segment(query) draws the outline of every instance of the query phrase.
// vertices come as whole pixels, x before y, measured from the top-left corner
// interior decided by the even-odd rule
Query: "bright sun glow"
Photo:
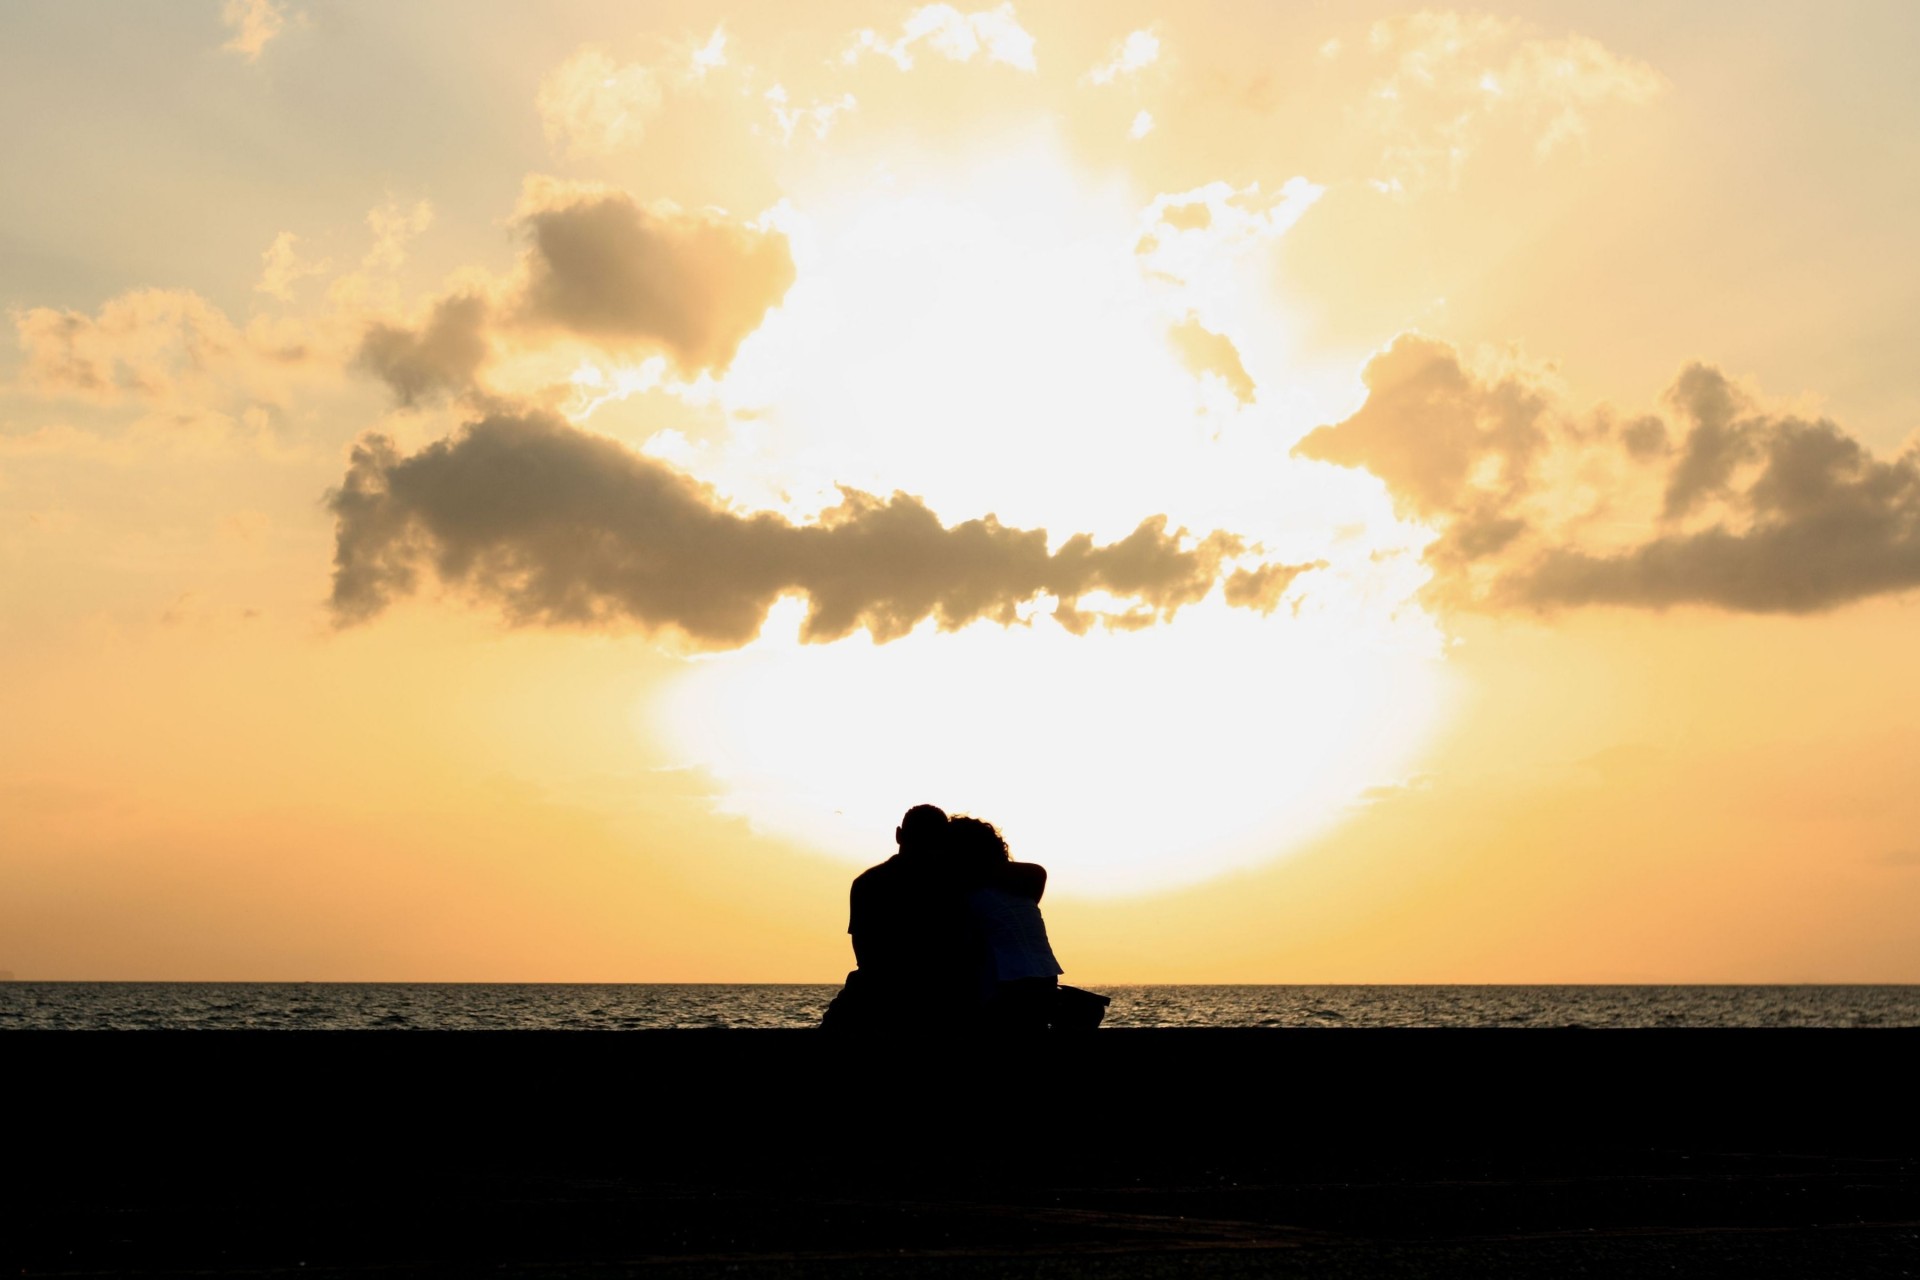
[[[905,805],[923,800],[989,817],[1005,830],[1017,856],[1049,865],[1059,892],[1105,896],[1189,882],[1264,860],[1327,829],[1369,787],[1404,778],[1444,708],[1438,662],[1409,645],[1372,647],[1335,622],[1278,623],[1241,611],[1203,605],[1168,627],[1074,638],[1044,621],[1008,633],[986,624],[952,635],[921,634],[877,648],[864,640],[803,648],[791,639],[800,608],[783,609],[760,644],[694,664],[674,694],[647,716],[728,788],[725,807],[770,830],[856,862],[877,860]]]
[[[1266,559],[1320,563],[1311,604],[1290,600],[1268,617],[1210,600],[1146,631],[1073,637],[1044,615],[1011,630],[988,624],[876,646],[863,636],[829,646],[797,644],[798,601],[789,601],[751,649],[692,661],[678,687],[641,717],[725,787],[722,806],[771,831],[857,861],[875,858],[905,805],[926,799],[1000,821],[1020,854],[1050,864],[1064,893],[1115,894],[1196,880],[1268,858],[1327,828],[1366,788],[1403,779],[1442,710],[1438,632],[1412,603],[1419,532],[1397,524],[1371,479],[1290,458],[1300,432],[1351,407],[1351,374],[1315,376],[1289,367],[1290,318],[1269,284],[1264,252],[1318,193],[1298,183],[1271,197],[1219,187],[1193,196],[1217,208],[1206,232],[1165,227],[1137,193],[1080,178],[1044,139],[998,148],[974,165],[920,172],[878,162],[844,188],[778,210],[802,268],[787,302],[745,346],[725,383],[690,393],[723,406],[725,420],[706,434],[643,441],[743,504],[806,516],[838,501],[837,485],[921,495],[949,522],[993,512],[1009,523],[1113,539],[1160,512],[1197,535],[1221,527],[1259,540]],[[1252,399],[1181,363],[1168,332],[1190,318],[1234,338],[1259,389]],[[634,438],[619,401],[655,378],[614,371],[575,378],[596,400],[595,428]],[[1359,531],[1329,545],[1326,529]]]

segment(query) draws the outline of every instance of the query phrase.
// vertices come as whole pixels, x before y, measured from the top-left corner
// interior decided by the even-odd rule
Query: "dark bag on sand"
[[[1090,1031],[1100,1026],[1111,998],[1076,987],[1062,984],[1057,988],[1051,1022],[1054,1031]]]

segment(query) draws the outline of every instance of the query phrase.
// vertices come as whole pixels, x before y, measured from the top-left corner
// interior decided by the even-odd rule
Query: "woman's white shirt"
[[[997,981],[1005,982],[1023,979],[1055,977],[1063,972],[1051,950],[1039,904],[1025,896],[989,886],[969,893],[968,906],[982,931]]]

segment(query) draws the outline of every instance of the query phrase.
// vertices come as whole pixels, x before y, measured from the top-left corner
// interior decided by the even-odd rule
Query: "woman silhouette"
[[[1012,1031],[1045,1031],[1053,1022],[1057,993],[1057,976],[1063,971],[1052,952],[1039,905],[1048,876],[1043,866],[1012,861],[1005,838],[993,824],[971,816],[951,818],[946,831],[950,858],[963,887],[968,918],[981,944],[980,989],[985,1020],[989,1028]]]

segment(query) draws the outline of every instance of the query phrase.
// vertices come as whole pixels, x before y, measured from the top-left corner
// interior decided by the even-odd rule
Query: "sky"
[[[1920,12],[1907,5],[1517,3],[1480,11],[1327,4],[659,4],[219,0],[162,5],[19,1],[0,10],[0,109],[21,126],[0,145],[0,970],[42,979],[834,982],[849,966],[845,887],[921,801],[999,822],[1016,856],[1051,868],[1047,924],[1071,982],[1920,982],[1920,379],[1920,266],[1910,212],[1920,200]]]

